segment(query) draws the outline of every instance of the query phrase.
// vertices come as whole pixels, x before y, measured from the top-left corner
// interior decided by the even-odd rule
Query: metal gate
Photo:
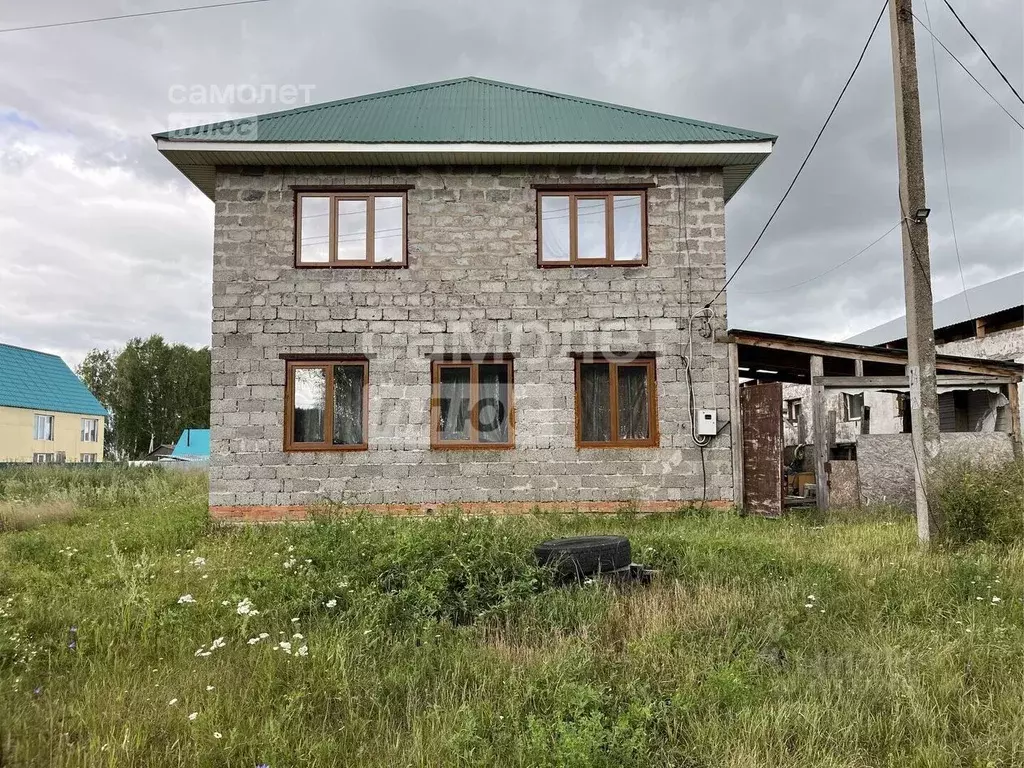
[[[784,495],[783,472],[783,429],[782,425],[783,387],[780,382],[741,387],[740,393],[743,457],[743,506],[747,513],[773,517],[782,516]]]

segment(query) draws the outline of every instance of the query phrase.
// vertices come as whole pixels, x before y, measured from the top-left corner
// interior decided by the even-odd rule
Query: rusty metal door
[[[743,387],[740,389],[743,459],[743,505],[747,513],[773,517],[782,516],[784,494],[783,473],[783,430],[782,423],[783,387],[781,383],[771,383]]]

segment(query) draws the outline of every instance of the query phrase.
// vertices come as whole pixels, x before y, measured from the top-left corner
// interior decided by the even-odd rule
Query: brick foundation
[[[701,502],[654,501],[637,504],[629,501],[595,501],[572,503],[542,502],[506,502],[500,503],[474,502],[455,505],[433,504],[394,504],[340,505],[333,507],[334,511],[343,515],[367,512],[374,515],[420,517],[429,516],[456,510],[467,515],[514,515],[527,514],[537,511],[548,513],[561,513],[612,514],[628,510],[644,513],[663,513],[675,511],[684,506]],[[210,506],[210,515],[216,521],[258,523],[301,521],[307,520],[312,506],[300,505],[249,506]],[[734,505],[730,500],[708,500],[707,506],[718,509],[728,509]]]

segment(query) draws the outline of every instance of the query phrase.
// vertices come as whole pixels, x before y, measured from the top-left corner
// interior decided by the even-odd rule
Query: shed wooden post
[[[864,361],[859,358],[854,360],[854,364],[855,374],[856,377],[864,377]]]
[[[1015,457],[1020,458],[1024,449],[1022,445],[1021,414],[1020,410],[1019,389],[1019,383],[1012,382],[1007,385],[1007,395],[1009,403],[1010,431],[1013,445],[1013,449]]]
[[[742,512],[744,495],[743,480],[743,457],[742,420],[741,416],[738,353],[738,344],[730,343],[728,347],[730,414],[730,434],[732,454],[732,463],[734,498],[734,505]]]
[[[815,448],[815,477],[818,509],[823,510],[827,509],[829,504],[829,493],[826,469],[829,447],[827,435],[827,425],[825,389],[819,380],[824,375],[823,356],[813,354],[810,358],[810,371],[812,383],[812,407],[813,437]]]

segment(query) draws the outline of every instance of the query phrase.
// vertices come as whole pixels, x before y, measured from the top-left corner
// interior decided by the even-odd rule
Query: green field
[[[1024,549],[976,545],[954,552],[921,553],[910,519],[880,513],[775,522],[692,510],[664,516],[467,518],[453,514],[431,519],[323,518],[312,524],[235,528],[214,526],[206,517],[206,484],[202,475],[107,468],[87,472],[68,469],[0,470],[0,702],[0,766],[625,766],[1024,766]],[[590,584],[560,589],[531,564],[531,546],[546,537],[587,532],[625,533],[633,540],[634,558],[662,570],[650,588]]]

